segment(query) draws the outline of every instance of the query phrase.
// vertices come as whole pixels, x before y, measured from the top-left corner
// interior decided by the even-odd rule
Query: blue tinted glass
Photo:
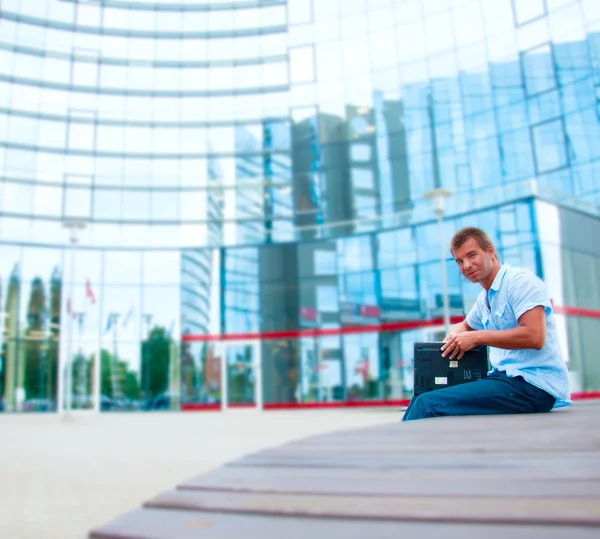
[[[554,65],[554,60],[551,47],[546,45],[527,52],[522,55],[522,63],[526,89],[529,95],[534,95],[552,89],[556,87],[556,79]]]
[[[567,161],[567,154],[562,123],[560,120],[556,120],[533,127],[533,138],[534,142],[537,167],[538,172],[544,172],[559,168],[566,165]]]

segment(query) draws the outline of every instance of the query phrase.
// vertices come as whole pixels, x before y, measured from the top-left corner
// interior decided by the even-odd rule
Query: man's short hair
[[[451,252],[459,248],[470,239],[475,239],[482,250],[487,251],[488,248],[493,245],[492,241],[484,231],[475,227],[465,227],[455,233],[451,241],[450,246]]]

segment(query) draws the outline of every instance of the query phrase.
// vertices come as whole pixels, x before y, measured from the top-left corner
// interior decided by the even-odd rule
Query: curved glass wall
[[[180,335],[231,332],[237,323],[214,287],[231,268],[256,267],[256,245],[312,240],[351,241],[354,234],[419,226],[431,219],[431,209],[423,195],[438,186],[454,190],[447,212],[454,217],[536,195],[597,215],[600,201],[598,74],[600,55],[600,6],[593,0],[234,0],[149,1],[0,0],[0,298],[3,321],[3,376],[8,409],[53,407],[57,386],[57,357],[73,356],[74,404],[89,407],[89,389],[101,379],[106,408],[131,406],[147,396],[179,391],[178,386],[151,385],[152,365],[169,363],[169,379],[179,378],[192,363],[180,342]],[[86,222],[73,251],[64,222]],[[242,298],[259,311],[256,286],[245,283]],[[165,355],[183,360],[164,363]]]

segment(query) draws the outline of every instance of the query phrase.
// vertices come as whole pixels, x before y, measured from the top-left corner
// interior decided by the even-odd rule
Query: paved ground
[[[253,410],[241,410],[225,413],[178,413],[77,415],[70,422],[63,422],[55,415],[18,415],[0,414],[0,539],[85,539],[89,530],[139,506],[142,502],[188,478],[218,467],[226,462],[258,450],[319,433],[400,421],[400,414],[393,410],[339,410],[257,412]]]

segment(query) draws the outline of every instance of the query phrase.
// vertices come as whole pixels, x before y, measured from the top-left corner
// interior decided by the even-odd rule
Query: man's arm
[[[519,326],[515,328],[507,330],[499,330],[495,331],[485,330],[480,331],[478,336],[480,343],[499,348],[512,350],[527,349],[533,349],[540,350],[544,345],[546,337],[546,319],[545,308],[542,306],[537,306],[526,312],[518,319]]]
[[[486,330],[466,332],[450,336],[441,349],[443,358],[450,354],[450,359],[461,359],[464,353],[478,345],[484,345],[511,350],[528,349],[540,350],[544,345],[546,337],[546,316],[544,306],[539,305],[523,313],[518,320],[519,326],[508,330]]]

